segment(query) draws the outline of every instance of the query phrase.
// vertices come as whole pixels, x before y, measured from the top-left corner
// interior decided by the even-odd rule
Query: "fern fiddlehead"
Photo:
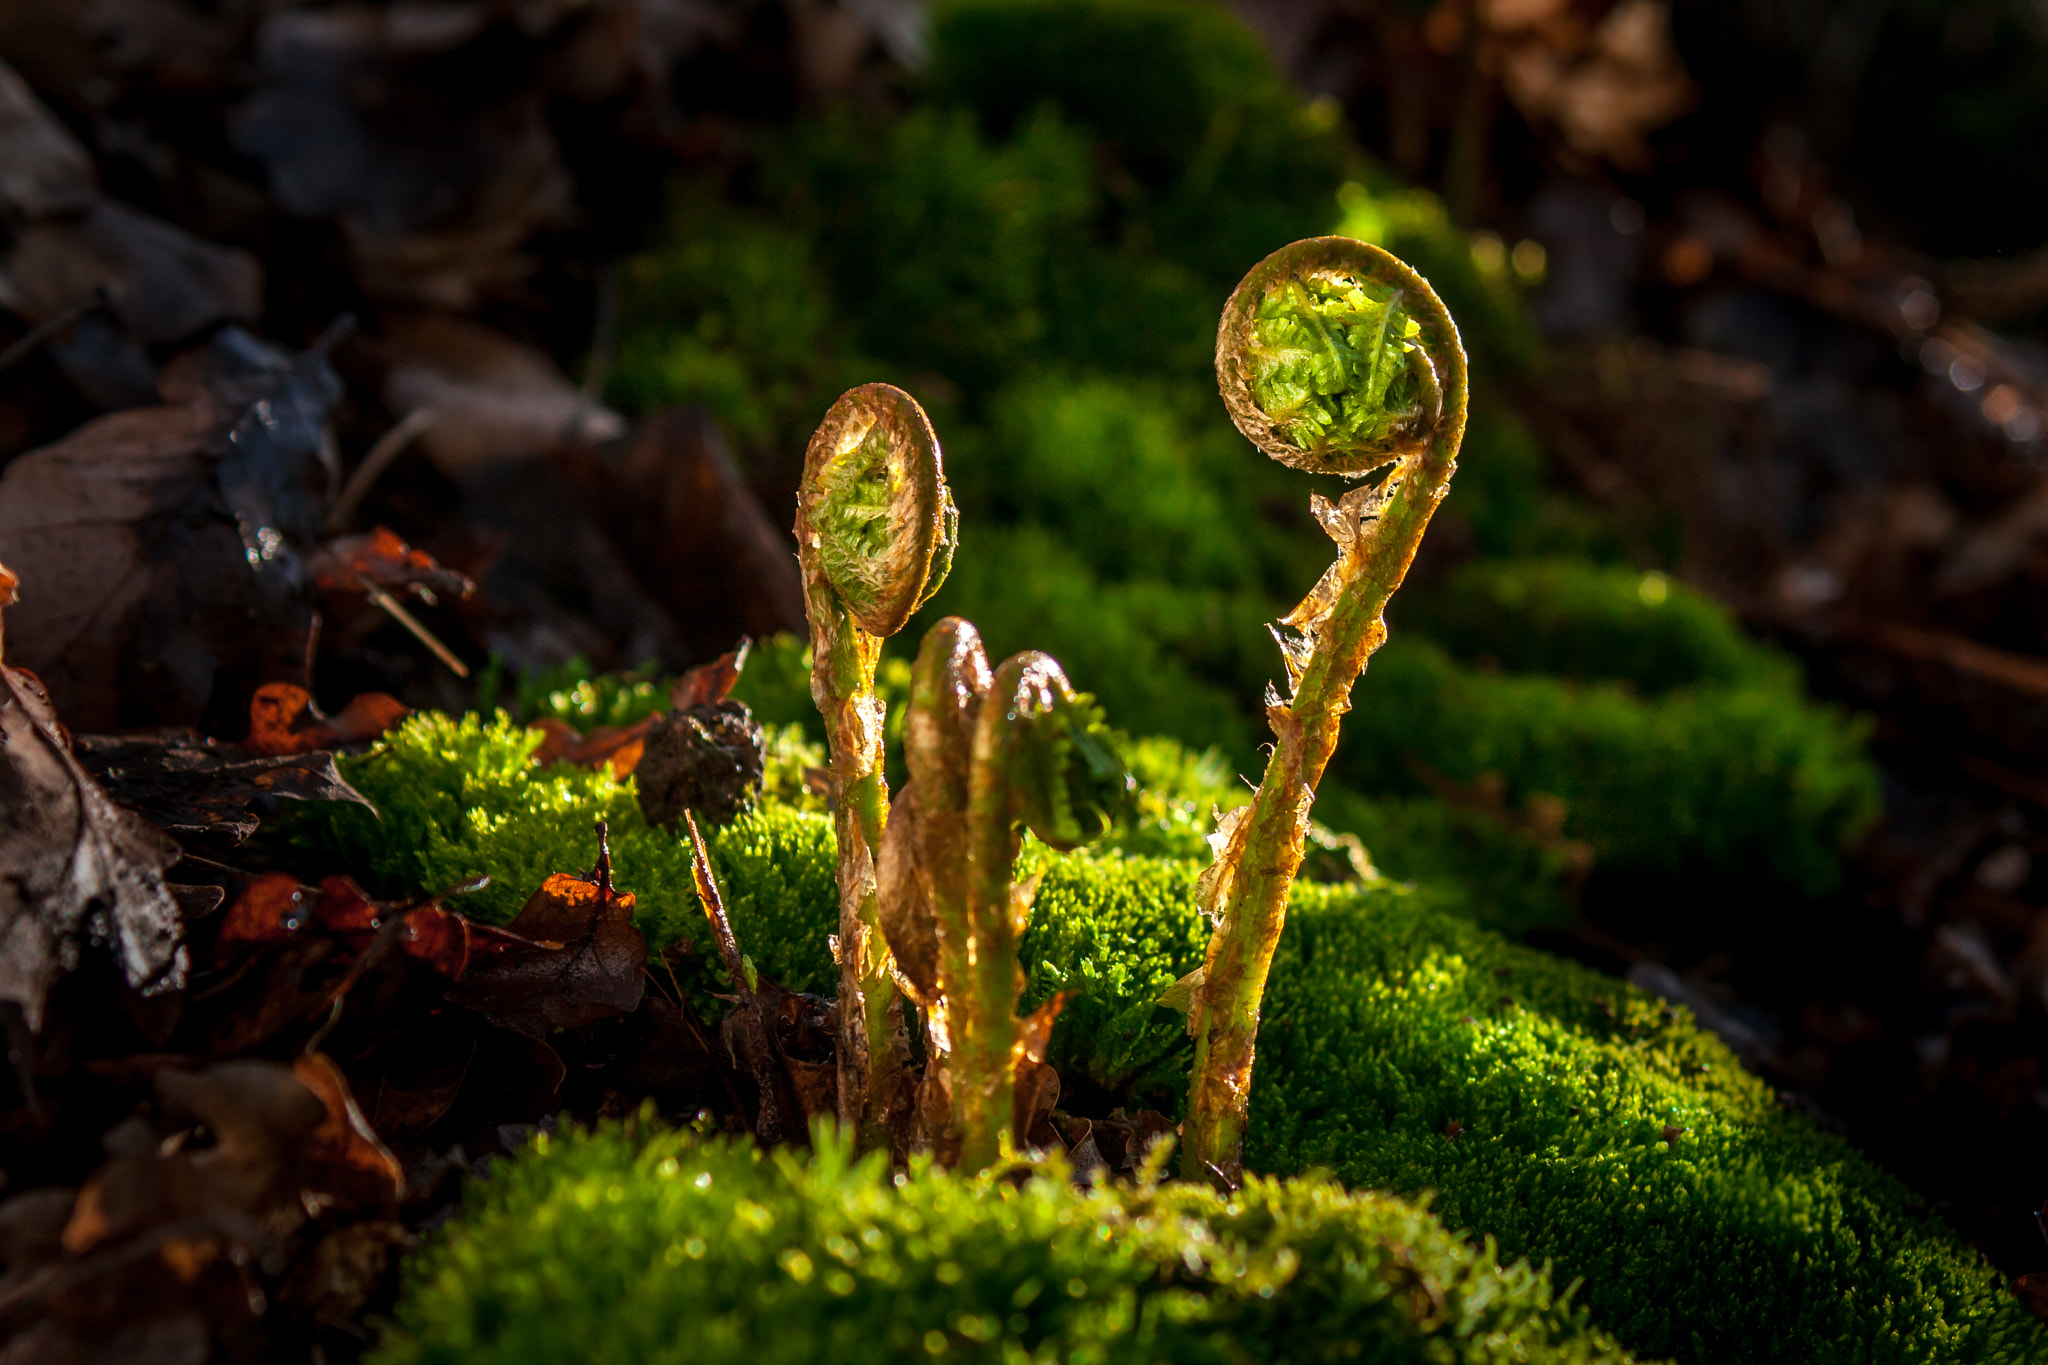
[[[1448,490],[1467,415],[1466,360],[1455,324],[1428,283],[1390,253],[1350,238],[1326,237],[1293,242],[1254,266],[1228,299],[1219,326],[1216,357],[1219,389],[1235,425],[1261,450],[1290,467],[1354,478],[1385,473],[1334,502],[1314,494],[1311,510],[1338,547],[1337,558],[1304,600],[1274,629],[1290,683],[1287,697],[1269,687],[1265,707],[1276,742],[1254,802],[1224,817],[1211,841],[1217,853],[1200,884],[1204,906],[1216,926],[1190,1004],[1189,1026],[1197,1045],[1181,1154],[1186,1177],[1238,1180],[1261,1001],[1300,862],[1315,789],[1334,750],[1353,685],[1386,635],[1383,608],[1403,579],[1434,511]]]
[[[934,1054],[926,1078],[926,1135],[943,1159],[975,1171],[999,1158],[1002,1135],[1024,1121],[1013,1099],[1019,1065],[1038,1062],[1046,1021],[1020,1020],[1015,1013],[1023,982],[1016,951],[1029,917],[1035,881],[1014,879],[1024,828],[1057,850],[1074,848],[1105,833],[1127,781],[1092,698],[1074,692],[1057,662],[1035,651],[1013,656],[991,673],[977,633],[966,621],[948,617],[927,633],[915,665],[904,748],[911,779],[900,794],[880,853],[882,918],[907,990],[925,1007]]]
[[[877,1136],[903,1079],[900,1028],[889,1017],[894,995],[888,951],[878,931],[874,854],[889,815],[883,760],[885,708],[874,687],[881,646],[941,586],[957,542],[957,514],[943,476],[941,449],[929,420],[914,398],[891,385],[870,384],[851,389],[832,405],[808,444],[795,528],[813,649],[812,694],[824,723],[834,774],[840,915],[837,952],[840,967],[838,1053],[840,1122],[850,1130]]]

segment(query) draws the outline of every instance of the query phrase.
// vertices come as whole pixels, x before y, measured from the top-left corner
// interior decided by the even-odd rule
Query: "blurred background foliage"
[[[950,581],[898,647],[943,613],[974,619],[997,656],[1030,646],[1052,652],[1128,734],[1170,736],[1223,772],[1257,776],[1264,729],[1256,702],[1277,667],[1265,626],[1316,580],[1332,549],[1307,515],[1308,492],[1339,490],[1263,460],[1231,427],[1215,396],[1211,349],[1217,305],[1249,264],[1290,239],[1336,231],[1379,243],[1419,267],[1453,308],[1474,363],[1474,419],[1444,521],[1472,561],[1438,591],[1410,590],[1392,613],[1397,641],[1367,675],[1319,811],[1359,835],[1393,872],[1472,882],[1474,912],[1506,896],[1500,920],[1568,919],[1566,841],[1611,865],[1777,880],[1808,894],[1835,886],[1839,853],[1875,816],[1876,782],[1850,723],[1802,700],[1798,668],[1751,641],[1710,600],[1619,561],[1621,538],[1594,512],[1555,493],[1544,450],[1508,401],[1513,385],[1541,382],[1542,351],[1524,299],[1542,264],[1456,226],[1438,196],[1406,185],[1344,134],[1334,102],[1303,99],[1250,29],[1218,8],[1159,0],[946,0],[932,12],[930,63],[900,110],[838,105],[765,136],[747,173],[679,185],[662,238],[627,265],[626,311],[610,395],[634,410],[705,402],[763,463],[800,449],[817,412],[847,384],[879,378],[907,387],[934,412],[962,513],[963,546]],[[1156,778],[1180,798],[1214,802],[1216,790],[1178,773]],[[801,723],[805,697],[767,716]]]

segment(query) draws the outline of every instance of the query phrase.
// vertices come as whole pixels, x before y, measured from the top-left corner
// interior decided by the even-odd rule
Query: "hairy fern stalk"
[[[1353,478],[1382,475],[1333,502],[1315,494],[1311,510],[1338,547],[1338,557],[1305,599],[1275,629],[1290,684],[1285,698],[1269,687],[1265,709],[1276,743],[1253,803],[1223,817],[1212,839],[1216,857],[1202,879],[1202,901],[1216,927],[1189,1001],[1196,1055],[1183,1134],[1183,1174],[1234,1183],[1240,1178],[1261,1000],[1285,919],[1317,785],[1334,751],[1353,685],[1386,636],[1383,609],[1403,580],[1433,513],[1448,490],[1467,415],[1466,361],[1455,323],[1426,280],[1378,247],[1338,236],[1301,240],[1270,255],[1244,278],[1225,305],[1215,351],[1219,388],[1235,425],[1260,449],[1290,467]]]
[[[869,384],[850,390],[833,405],[809,441],[795,527],[813,651],[812,694],[824,723],[834,778],[840,914],[836,948],[839,965],[838,1114],[843,1125],[877,1140],[904,1080],[901,1028],[891,1017],[895,994],[887,947],[879,933],[874,858],[889,811],[883,764],[885,708],[874,687],[881,646],[944,581],[957,539],[957,513],[943,476],[941,449],[928,417],[912,397],[888,384]]]

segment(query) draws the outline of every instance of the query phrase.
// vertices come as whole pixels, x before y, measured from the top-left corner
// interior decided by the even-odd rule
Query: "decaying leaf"
[[[537,767],[559,762],[590,768],[604,763],[621,779],[635,771],[643,755],[645,738],[658,718],[650,716],[627,726],[597,726],[585,735],[566,722],[552,717],[543,717],[528,727],[542,732],[543,740],[530,757]]]
[[[1022,1022],[1013,1048],[1015,1133],[1020,1146],[1066,1146],[1049,1126],[1050,1113],[1058,1103],[1061,1087],[1059,1074],[1045,1061],[1054,1024],[1078,991],[1063,990],[1042,1004]]]
[[[439,594],[460,598],[470,596],[475,586],[468,578],[439,564],[433,557],[411,546],[381,524],[369,532],[338,537],[321,546],[309,560],[308,567],[320,587],[330,591],[361,591],[366,584],[391,591],[408,590],[431,605]]]
[[[128,985],[148,991],[182,986],[184,971],[177,907],[164,885],[163,870],[179,857],[175,844],[139,817],[115,805],[73,754],[68,737],[35,674],[7,665],[0,634],[0,788],[10,798],[0,802],[0,1003],[19,1007],[31,1030],[40,1030],[47,993],[59,976],[76,966],[88,941],[108,944]],[[0,614],[15,600],[17,577],[0,564]]]
[[[331,753],[319,751],[257,756],[189,729],[169,729],[140,735],[75,737],[74,750],[79,760],[116,802],[141,814],[164,832],[180,837],[211,837],[230,845],[242,842],[258,828],[261,817],[250,807],[269,798],[370,803],[340,776]]]
[[[95,733],[155,724],[232,723],[248,694],[264,681],[304,678],[316,598],[302,558],[321,535],[334,477],[324,421],[341,388],[325,357],[327,341],[294,360],[236,327],[218,331],[190,363],[166,370],[167,404],[106,414],[51,445],[18,456],[0,475],[0,543],[32,589],[11,620],[15,663],[37,671],[71,723]]]
[[[256,946],[285,941],[305,931],[321,932],[342,940],[358,954],[387,933],[398,951],[422,961],[450,980],[460,980],[468,967],[476,928],[464,917],[432,903],[411,906],[383,904],[372,899],[349,876],[329,875],[317,889],[302,885],[291,874],[275,872],[257,875],[231,906],[219,932],[216,951],[223,961]],[[501,934],[494,940],[501,950],[533,946]]]
[[[409,714],[408,708],[386,693],[366,693],[353,698],[335,717],[324,716],[306,690],[292,683],[272,682],[258,688],[250,704],[250,729],[239,747],[249,754],[268,756],[298,755],[376,739]]]
[[[383,339],[389,363],[384,391],[387,406],[398,416],[429,409],[433,418],[419,445],[445,474],[459,480],[497,464],[543,455],[559,446],[613,439],[625,430],[620,416],[581,394],[546,354],[479,324],[444,314],[422,314],[392,320]]]
[[[319,1203],[337,1203],[345,1207],[384,1206],[393,1213],[405,1187],[403,1168],[364,1117],[340,1068],[322,1052],[310,1052],[299,1057],[292,1065],[292,1075],[321,1101],[326,1112],[318,1127],[306,1136],[300,1157],[302,1187],[309,1206]]]
[[[510,932],[530,941],[473,963],[448,998],[501,1026],[539,1039],[558,1029],[576,1028],[636,1009],[643,995],[646,942],[632,921],[634,894],[613,888],[609,855],[601,823],[599,861],[587,879],[560,873],[548,877],[509,926]]]

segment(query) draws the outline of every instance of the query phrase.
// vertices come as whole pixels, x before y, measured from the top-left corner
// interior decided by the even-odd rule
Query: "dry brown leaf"
[[[18,1006],[32,1031],[41,1029],[46,995],[59,976],[76,966],[88,940],[108,943],[129,986],[140,989],[182,987],[185,966],[177,907],[165,886],[163,870],[180,856],[174,843],[139,817],[114,805],[72,753],[68,736],[35,675],[5,664],[4,634],[0,634],[0,787],[12,795],[0,808],[0,1003]],[[15,599],[16,577],[0,564],[0,618]]]
[[[248,753],[267,756],[297,755],[375,739],[403,720],[410,710],[388,693],[366,693],[351,699],[340,714],[326,718],[305,689],[290,683],[272,682],[258,688],[250,704],[250,730],[238,746]]]
[[[57,443],[18,456],[0,474],[0,542],[32,590],[10,621],[14,662],[38,671],[67,717],[81,729],[99,732],[156,724],[191,725],[230,718],[257,684],[274,679],[304,679],[316,597],[301,557],[317,542],[333,489],[324,431],[327,410],[341,390],[320,346],[295,360],[231,326],[204,345],[191,402],[114,413],[87,423]]]
[[[305,1139],[299,1158],[302,1187],[309,1200],[353,1208],[378,1205],[393,1213],[405,1190],[403,1168],[363,1115],[341,1070],[324,1053],[314,1052],[302,1055],[292,1064],[292,1074],[325,1105],[325,1118]]]
[[[91,157],[56,117],[35,96],[27,84],[5,63],[0,61],[0,216],[19,221],[82,211],[98,193]]]
[[[633,924],[634,895],[611,886],[609,855],[601,836],[599,863],[589,879],[558,873],[547,878],[509,927],[511,933],[533,941],[475,961],[447,998],[503,1027],[539,1039],[558,1029],[575,1028],[636,1009],[644,991],[645,938]]]
[[[173,836],[211,836],[232,845],[244,841],[261,822],[250,806],[264,798],[370,803],[340,776],[331,753],[319,751],[255,757],[190,729],[172,729],[139,735],[74,737],[74,753],[112,798]]]
[[[546,355],[479,324],[443,314],[424,314],[390,322],[384,341],[389,363],[383,394],[388,407],[401,418],[421,409],[431,411],[432,423],[419,439],[420,447],[443,473],[458,480],[496,464],[543,455],[563,445],[609,440],[624,433],[623,419],[584,396]]]

